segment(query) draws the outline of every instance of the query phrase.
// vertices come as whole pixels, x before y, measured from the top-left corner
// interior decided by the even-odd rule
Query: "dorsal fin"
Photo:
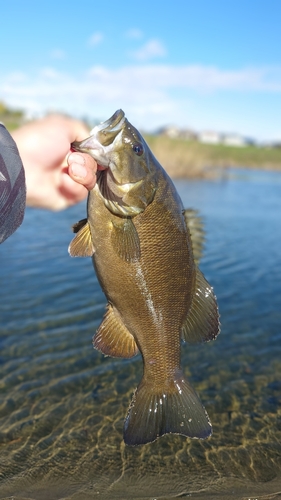
[[[77,233],[71,242],[68,249],[69,253],[71,257],[85,257],[92,256],[95,250],[93,245],[92,240],[89,224],[87,220],[88,219],[84,219],[73,225],[73,232]]]
[[[96,349],[100,350],[103,354],[114,357],[129,358],[135,356],[138,352],[138,348],[132,335],[123,323],[117,311],[108,303],[106,313],[102,322],[93,338],[93,344]]]
[[[205,235],[203,227],[203,223],[202,218],[198,215],[198,211],[193,209],[186,209],[183,213],[185,218],[186,224],[190,232],[192,243],[193,253],[195,262],[198,266],[200,260],[202,256],[205,239]]]

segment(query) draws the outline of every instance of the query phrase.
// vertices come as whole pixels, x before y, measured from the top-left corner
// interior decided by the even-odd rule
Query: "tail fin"
[[[207,413],[194,390],[180,371],[174,381],[174,390],[167,391],[160,394],[153,392],[152,387],[143,380],[135,392],[124,424],[124,440],[127,445],[139,445],[155,441],[159,437],[168,433],[174,433],[184,435],[188,437],[204,439],[210,436],[212,432],[212,427]]]

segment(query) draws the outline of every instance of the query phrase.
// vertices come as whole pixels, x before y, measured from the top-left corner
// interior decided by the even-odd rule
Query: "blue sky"
[[[280,0],[257,1],[195,1],[186,0],[127,2],[121,0],[102,2],[84,0],[80,2],[52,0],[39,2],[30,0],[15,3],[0,0],[0,99],[12,106],[24,108],[32,116],[38,116],[47,111],[59,111],[100,121],[109,118],[117,108],[122,108],[131,122],[140,129],[151,131],[160,126],[172,124],[197,130],[211,129],[223,132],[236,132],[261,140],[281,139],[281,4]]]

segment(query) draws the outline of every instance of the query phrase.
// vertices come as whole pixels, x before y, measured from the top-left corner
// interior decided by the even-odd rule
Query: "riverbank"
[[[281,171],[281,148],[261,147],[251,145],[243,147],[233,147],[221,144],[204,144],[200,142],[168,137],[163,135],[153,135],[143,134],[146,140],[158,160],[171,177],[175,178],[214,179],[227,176],[227,170],[229,167],[258,168],[265,170],[276,170]],[[0,100],[0,119],[10,132],[25,123],[26,119],[24,113],[20,110],[10,110]]]
[[[228,167],[257,168],[268,170],[277,170],[281,171],[281,148],[270,148],[253,146],[237,147],[222,145],[203,144],[196,141],[188,141],[180,139],[173,139],[165,136],[145,135],[145,139],[158,160],[172,178],[216,178],[224,175]]]

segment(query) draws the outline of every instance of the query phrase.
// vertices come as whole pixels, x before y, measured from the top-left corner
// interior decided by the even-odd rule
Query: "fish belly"
[[[140,258],[132,262],[128,262],[121,258],[112,243],[112,233],[117,216],[110,214],[103,204],[102,200],[96,196],[93,201],[92,210],[93,218],[90,222],[95,250],[94,263],[101,286],[110,303],[117,309],[125,325],[135,338],[144,358],[152,356],[156,357],[160,355],[160,351],[168,351],[170,357],[175,358],[179,363],[180,339],[180,332],[191,303],[194,286],[195,270],[189,234],[186,229],[181,202],[175,195],[174,190],[166,187],[165,192],[158,191],[154,200],[144,212],[132,219],[138,235],[140,244]],[[172,348],[174,344],[174,354]]]

